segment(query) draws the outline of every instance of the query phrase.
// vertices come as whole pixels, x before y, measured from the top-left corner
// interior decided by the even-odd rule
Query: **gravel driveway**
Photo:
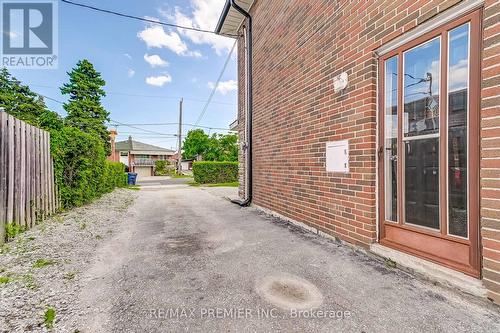
[[[137,196],[137,191],[125,190],[116,190],[90,205],[57,215],[34,228],[20,235],[13,241],[3,246],[0,251],[0,276],[4,278],[4,283],[0,283],[0,332],[45,332],[44,315],[49,308],[55,309],[55,332],[78,332],[87,309],[80,307],[79,297],[82,287],[92,282],[83,276],[93,264],[95,251],[111,239],[115,233],[120,233],[127,218],[127,210]]]
[[[62,238],[65,256],[57,259],[58,264],[35,270],[36,278],[40,285],[39,293],[20,291],[26,289],[19,281],[1,288],[1,316],[9,316],[0,323],[12,331],[43,322],[43,313],[47,306],[53,306],[57,312],[55,330],[62,332],[173,332],[185,331],[206,332],[269,332],[273,331],[324,332],[340,331],[351,332],[500,332],[500,308],[485,301],[428,283],[347,247],[325,239],[264,215],[252,208],[241,209],[222,197],[235,195],[235,188],[197,188],[175,183],[169,185],[144,184],[128,212],[123,214],[123,199],[130,200],[129,192],[118,191],[96,204],[82,210],[83,215],[102,214],[113,221],[102,220],[98,233],[104,237],[97,240],[94,233],[79,230],[69,218],[73,213],[68,214],[61,225],[54,223],[55,228],[72,228],[68,233],[87,235],[73,241],[68,235]],[[12,271],[18,257],[8,253],[0,257],[0,264]],[[30,256],[30,265],[37,256],[51,257],[55,251],[42,252]],[[79,272],[67,281],[63,276],[74,269]],[[29,243],[51,236],[48,231]],[[50,248],[48,240],[39,245]],[[28,264],[23,270],[34,271]],[[20,305],[27,301],[32,302],[27,306]],[[30,307],[38,307],[30,313]],[[71,260],[65,263],[66,255]]]

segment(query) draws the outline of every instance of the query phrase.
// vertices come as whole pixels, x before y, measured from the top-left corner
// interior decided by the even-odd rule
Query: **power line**
[[[142,128],[136,126],[163,126],[178,125],[178,123],[160,123],[138,124],[131,124],[119,122],[110,118],[110,123],[107,124],[113,126],[119,127],[117,126],[124,126],[132,128],[146,132],[159,135],[164,135],[164,133],[157,132]],[[225,128],[215,127],[203,126],[195,124],[187,124],[187,122],[184,126],[214,130],[230,131],[230,129]],[[63,105],[65,103],[58,100],[39,93],[35,93],[44,98]]]
[[[191,27],[185,26],[181,26],[176,24],[164,22],[132,15],[104,9],[84,4],[74,2],[66,0],[61,0],[61,2],[71,5],[88,9],[100,12],[131,19],[142,21],[150,23],[177,28],[188,30],[205,33],[216,34],[214,31],[207,30]]]
[[[50,100],[57,103],[62,104],[64,104],[64,102],[58,100],[44,95],[37,93],[36,94],[48,100]]]
[[[118,134],[118,136],[122,136],[135,135],[147,137],[156,137],[159,135],[146,132],[121,132],[121,130]],[[162,136],[169,137],[177,137],[177,134],[171,133],[165,133],[160,136],[164,137]]]
[[[136,94],[124,92],[116,92],[110,91],[112,92],[106,92],[107,95],[117,95],[135,97],[153,98],[166,99],[178,99],[181,97],[170,96],[154,95],[140,94]],[[45,85],[33,84],[29,84],[29,86],[44,88],[55,89],[59,89],[59,87]],[[212,101],[213,105],[214,104],[228,105],[233,106],[237,104],[227,102],[217,101]],[[183,99],[188,100],[194,102],[206,103],[206,100],[197,99],[191,98],[185,98]]]
[[[202,119],[215,93],[224,73],[227,67],[233,52],[236,46],[237,42],[237,40],[236,39],[230,51],[222,69],[209,97],[204,107],[195,124],[196,125],[200,124],[199,123]]]
[[[140,126],[169,126],[178,125],[179,123],[177,122],[175,123],[125,123],[121,125],[127,126],[125,125]],[[209,129],[219,130],[230,131],[228,128],[214,127],[198,125],[187,123],[183,123],[182,125],[184,126]],[[112,124],[110,123],[110,125],[114,125]]]
[[[124,126],[140,130],[146,132],[152,133],[155,134],[162,135],[165,133],[162,133],[138,127],[134,125],[130,125],[116,121],[117,120],[110,119],[111,122],[115,123],[115,126],[121,125],[119,126]]]

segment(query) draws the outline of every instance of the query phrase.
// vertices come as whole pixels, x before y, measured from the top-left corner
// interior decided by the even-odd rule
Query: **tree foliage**
[[[5,67],[0,70],[0,107],[4,108],[6,112],[17,118],[35,126],[48,130],[53,129],[60,129],[62,126],[62,118],[55,112],[48,110],[42,97],[31,91],[29,87],[23,85],[15,78],[10,74]]]
[[[24,86],[5,69],[1,69],[0,74],[0,107],[4,108],[7,113],[32,125],[41,128],[50,132],[51,153],[54,163],[54,169],[55,179],[63,207],[68,208],[85,204],[118,186],[126,186],[125,166],[120,163],[113,163],[106,161],[105,143],[100,135],[96,135],[95,131],[89,130],[96,124],[93,120],[86,117],[80,117],[78,121],[79,126],[74,126],[75,114],[80,114],[75,110],[80,101],[76,98],[77,104],[71,102],[67,103],[74,112],[73,116],[63,119],[55,112],[48,110],[42,98],[31,90],[28,86]],[[85,85],[75,84],[71,96],[83,96],[88,93],[79,92],[80,88],[86,90]],[[95,85],[90,84],[91,90],[95,90]],[[65,85],[64,89],[69,89],[69,85]],[[104,92],[97,92],[102,97]]]
[[[237,134],[220,134],[214,133],[211,137],[201,129],[197,129],[189,131],[183,145],[183,159],[196,159],[200,158],[205,161],[237,161],[238,157]]]
[[[78,62],[75,68],[68,72],[69,78],[69,83],[64,84],[60,93],[69,95],[69,101],[63,105],[67,113],[66,123],[71,126],[77,127],[83,131],[97,136],[102,140],[107,154],[111,154],[111,148],[108,130],[105,123],[110,121],[109,114],[101,104],[101,98],[106,95],[103,89],[105,82],[102,78],[100,73],[96,71],[92,63],[85,59]]]
[[[183,155],[182,153],[184,159],[195,159],[199,156],[205,154],[209,146],[209,136],[201,129],[196,129],[194,130],[190,130],[187,135],[183,143]]]

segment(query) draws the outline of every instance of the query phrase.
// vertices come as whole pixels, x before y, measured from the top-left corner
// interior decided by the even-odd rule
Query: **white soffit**
[[[244,20],[244,16],[231,6],[227,15],[226,16],[221,29],[220,32],[221,35],[225,35],[236,36],[240,27]],[[255,0],[236,0],[236,4],[238,5],[247,11],[249,11]]]

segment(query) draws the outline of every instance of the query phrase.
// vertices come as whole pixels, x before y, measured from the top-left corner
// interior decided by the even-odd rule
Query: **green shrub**
[[[125,168],[123,164],[106,161],[104,145],[100,138],[83,132],[79,129],[72,127],[63,127],[62,129],[51,132],[51,151],[54,162],[54,170],[56,182],[58,186],[61,203],[63,208],[69,208],[75,206],[80,206],[89,202],[105,193],[112,191],[116,186],[126,186],[126,179],[124,175]]]
[[[236,182],[238,179],[238,162],[220,162],[203,161],[199,162],[193,162],[193,169],[194,181],[201,184],[218,183],[227,183]]]
[[[127,186],[127,175],[125,172],[125,165],[120,162],[115,162],[105,161],[104,170],[102,177],[102,182],[101,193],[107,193],[118,187],[123,187]]]
[[[155,163],[155,175],[158,176],[163,176],[167,175],[168,171],[167,170],[167,161],[163,160],[156,160]]]

